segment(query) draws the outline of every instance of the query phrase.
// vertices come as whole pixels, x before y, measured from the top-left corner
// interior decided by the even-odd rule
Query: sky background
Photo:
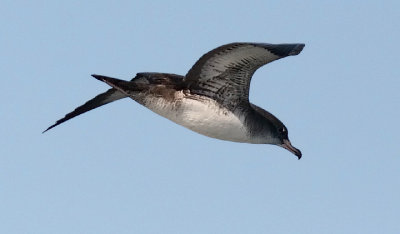
[[[0,100],[0,233],[285,233],[400,233],[400,145],[399,141],[400,97],[400,1],[108,1],[28,1],[2,0],[0,8],[0,69],[2,74]],[[273,113],[288,126],[291,143],[303,151],[303,157],[300,161],[288,151],[276,146],[233,143],[209,138],[190,131],[155,114],[131,100],[125,99],[84,114],[45,133],[40,133],[62,116],[109,87],[89,76],[94,73],[130,80],[138,72],[166,72],[184,75],[202,54],[220,45],[236,41],[278,43],[305,43],[306,47],[300,55],[278,60],[259,69],[254,75],[251,86],[250,100]]]

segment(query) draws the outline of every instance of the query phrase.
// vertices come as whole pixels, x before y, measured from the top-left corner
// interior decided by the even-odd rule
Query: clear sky
[[[27,1],[3,0],[0,9],[0,65],[2,86],[0,94],[0,233],[285,233],[400,233],[400,145],[399,141],[400,97],[400,22],[400,1],[108,1]],[[131,100],[124,99],[78,117],[44,134],[40,133],[62,116],[109,87],[89,76],[94,73],[130,79],[138,72],[166,72],[184,75],[201,55],[220,45],[236,41],[278,43],[305,43],[306,47],[300,55],[283,59],[264,66],[254,74],[249,100],[273,113],[286,124],[292,144],[302,150],[304,156],[300,161],[288,151],[276,146],[233,143],[208,138],[181,127],[155,114]]]

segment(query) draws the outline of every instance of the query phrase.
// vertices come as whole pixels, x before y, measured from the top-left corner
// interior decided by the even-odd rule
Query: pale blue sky
[[[0,68],[2,75],[0,115],[0,233],[295,233],[400,233],[400,148],[399,144],[400,66],[400,2],[396,1],[200,1],[193,2],[136,1],[15,1],[3,0],[0,7]],[[287,125],[292,144],[302,150],[304,156],[300,161],[289,152],[276,146],[243,144],[220,141],[199,135],[158,116],[131,100],[125,99],[78,117],[44,134],[43,130],[79,105],[108,88],[105,84],[90,77],[93,72],[129,80],[138,72],[170,72],[184,75],[201,55],[217,46],[236,41],[279,43],[299,42],[307,45],[300,55],[280,60],[261,68],[256,72],[252,82],[250,99],[279,117]]]

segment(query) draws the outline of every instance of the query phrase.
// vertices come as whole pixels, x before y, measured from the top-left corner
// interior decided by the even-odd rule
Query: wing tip
[[[305,46],[305,44],[304,43],[300,43],[298,44],[294,44],[294,46],[290,52],[289,53],[290,56],[294,55],[298,55],[303,49]]]
[[[53,124],[55,125],[52,125],[42,132],[42,134],[43,134],[57,125],[58,124]]]

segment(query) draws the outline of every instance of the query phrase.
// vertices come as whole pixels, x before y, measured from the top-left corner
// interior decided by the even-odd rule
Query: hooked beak
[[[280,146],[286,149],[296,155],[300,161],[302,154],[300,150],[292,146],[290,141],[288,139],[284,139],[282,144]]]

